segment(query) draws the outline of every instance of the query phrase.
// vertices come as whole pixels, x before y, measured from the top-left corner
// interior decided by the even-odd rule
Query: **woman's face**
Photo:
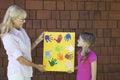
[[[21,16],[14,18],[13,21],[13,25],[14,27],[19,29],[20,28],[22,27],[25,22],[25,17]]]

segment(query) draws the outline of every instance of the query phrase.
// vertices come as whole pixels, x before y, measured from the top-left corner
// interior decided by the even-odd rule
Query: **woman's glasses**
[[[24,23],[25,21],[25,19],[16,18],[17,20]]]

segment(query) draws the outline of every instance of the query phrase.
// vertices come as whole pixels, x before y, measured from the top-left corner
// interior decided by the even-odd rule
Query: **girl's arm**
[[[37,39],[32,43],[31,50],[33,50],[44,38],[44,33],[45,32],[41,33]]]
[[[96,80],[97,68],[97,61],[95,61],[91,63],[91,67],[92,79],[90,80]]]

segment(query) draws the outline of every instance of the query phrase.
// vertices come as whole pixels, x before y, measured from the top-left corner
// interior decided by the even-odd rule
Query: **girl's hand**
[[[72,71],[70,70],[68,70],[67,73],[72,73]]]

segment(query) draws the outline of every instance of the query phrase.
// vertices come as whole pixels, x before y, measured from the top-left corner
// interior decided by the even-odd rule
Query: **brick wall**
[[[93,49],[96,53],[98,57],[98,71],[97,80],[120,80],[120,30],[120,0],[0,0],[0,21],[2,21],[5,12],[9,5],[14,4],[16,4],[22,7],[28,12],[28,16],[26,22],[25,27],[24,27],[27,31],[32,41],[34,41],[41,32],[46,31],[72,31],[76,32],[76,40],[77,38],[80,33],[85,31],[94,33],[96,35],[97,39],[96,43]],[[46,72],[42,73],[34,69],[34,76],[31,80],[75,80],[76,72],[75,72],[71,74],[54,72]],[[3,47],[0,41],[0,80],[7,80],[6,73],[7,60],[7,56]],[[42,47],[43,43],[40,43],[37,47],[32,53],[33,62],[38,63],[42,63],[42,55],[43,49]]]

